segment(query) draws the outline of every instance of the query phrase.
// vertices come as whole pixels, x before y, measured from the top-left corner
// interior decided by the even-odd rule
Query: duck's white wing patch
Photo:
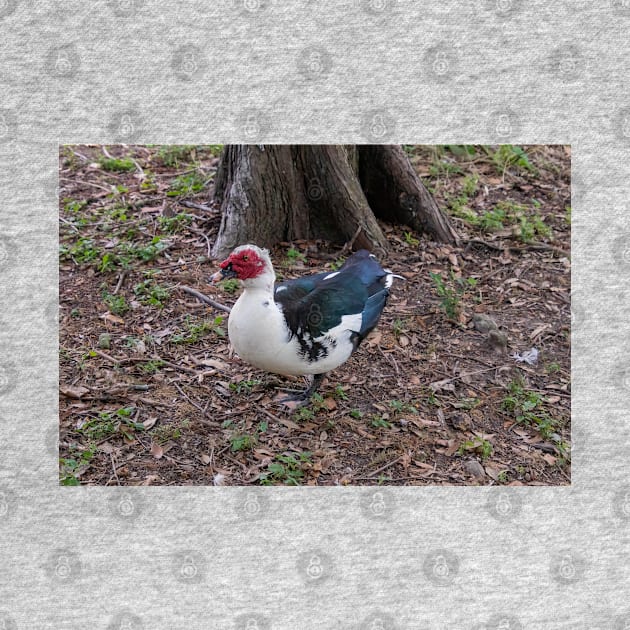
[[[323,280],[327,280],[332,278],[339,274],[339,271],[337,271],[329,274],[324,277]]]
[[[363,318],[362,313],[355,313],[357,314],[344,315],[341,319],[341,323],[326,332],[325,336],[336,340],[340,338],[345,338],[348,332],[360,332]]]
[[[278,293],[282,291],[286,291],[287,290],[287,286],[280,286],[275,289],[275,293]]]

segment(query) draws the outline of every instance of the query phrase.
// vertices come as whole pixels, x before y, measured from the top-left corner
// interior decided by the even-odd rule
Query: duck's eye
[[[248,261],[248,257],[249,259],[248,255],[244,255],[243,257],[243,261]]]

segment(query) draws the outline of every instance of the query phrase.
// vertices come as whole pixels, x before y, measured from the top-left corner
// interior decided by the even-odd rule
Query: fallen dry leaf
[[[91,391],[87,388],[82,386],[60,385],[60,393],[68,397],[78,399]]]
[[[155,458],[158,459],[162,458],[164,454],[164,450],[160,445],[156,443],[152,443],[150,450],[151,455]]]

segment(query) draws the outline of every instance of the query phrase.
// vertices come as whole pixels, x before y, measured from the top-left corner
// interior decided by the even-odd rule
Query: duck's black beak
[[[219,271],[212,275],[211,279],[211,283],[215,284],[224,279],[233,278],[237,277],[237,272],[234,271],[232,267],[232,263],[230,263]]]

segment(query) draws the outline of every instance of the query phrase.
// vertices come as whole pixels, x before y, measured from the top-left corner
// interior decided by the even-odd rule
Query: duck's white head
[[[227,259],[220,263],[221,271],[213,276],[214,281],[220,275],[221,279],[230,278],[237,278],[242,281],[245,288],[259,288],[272,289],[275,281],[275,275],[268,250],[260,248],[256,245],[248,244],[235,248]]]

